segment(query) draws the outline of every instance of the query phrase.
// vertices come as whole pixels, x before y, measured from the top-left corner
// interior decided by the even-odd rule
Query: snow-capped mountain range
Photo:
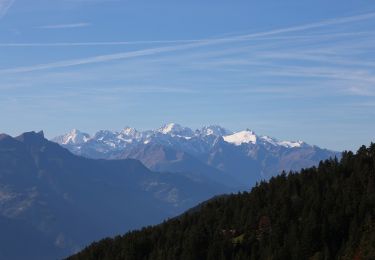
[[[118,148],[119,149],[125,148],[129,144],[133,144],[142,142],[145,144],[155,141],[159,138],[168,137],[175,139],[182,138],[188,140],[195,137],[200,138],[208,136],[222,137],[227,142],[235,145],[265,143],[275,146],[282,146],[288,148],[294,148],[308,145],[301,141],[278,141],[277,139],[266,136],[257,136],[252,130],[248,129],[241,131],[235,133],[222,127],[216,125],[203,127],[194,131],[188,127],[184,127],[175,123],[169,123],[156,130],[139,131],[134,128],[127,127],[120,131],[114,131],[104,130],[98,131],[93,137],[74,128],[71,132],[53,139],[54,141],[63,145],[78,145],[90,142],[91,141],[101,141],[104,145],[106,144],[110,150]]]
[[[228,184],[228,179],[233,180],[233,184],[251,185],[255,182],[278,174],[283,170],[297,170],[317,164],[320,160],[339,155],[338,153],[320,148],[301,141],[281,141],[268,136],[259,135],[248,129],[236,133],[216,125],[203,127],[196,130],[173,123],[169,123],[156,130],[139,131],[133,128],[127,127],[120,131],[101,130],[91,136],[76,129],[64,135],[52,139],[75,154],[90,158],[115,159],[133,158],[139,160],[152,170],[161,171],[186,172],[206,175],[218,181],[222,181]]]

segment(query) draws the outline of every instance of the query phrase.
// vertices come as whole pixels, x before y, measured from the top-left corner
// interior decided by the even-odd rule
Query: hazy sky
[[[274,1],[230,0],[147,1],[140,0],[0,0],[0,131],[15,135],[25,131],[43,129],[49,138],[76,128],[91,133],[100,129],[120,129],[129,125],[142,130],[156,128],[165,123],[175,122],[194,128],[204,125],[219,124],[233,130],[249,128],[260,134],[268,135],[281,139],[300,140],[335,150],[352,149],[375,140],[375,1],[317,0],[313,1],[293,0]]]

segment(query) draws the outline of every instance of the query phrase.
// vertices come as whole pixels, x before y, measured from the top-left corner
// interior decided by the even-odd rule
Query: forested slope
[[[332,159],[321,162],[319,166],[303,170],[299,173],[289,173],[273,178],[267,183],[260,183],[249,192],[230,196],[218,197],[191,212],[154,227],[149,227],[110,239],[105,239],[90,246],[70,259],[299,259],[375,259],[375,143],[368,147],[362,146],[356,154],[344,152],[341,160]]]

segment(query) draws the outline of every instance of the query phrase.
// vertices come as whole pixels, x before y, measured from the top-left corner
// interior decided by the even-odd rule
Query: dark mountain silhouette
[[[130,159],[122,160],[97,160],[84,158],[74,155],[59,145],[44,138],[43,133],[28,132],[14,138],[4,134],[0,136],[0,259],[56,259],[73,253],[89,242],[102,237],[125,232],[146,225],[155,224],[163,220],[177,215],[196,204],[222,192],[227,188],[195,175],[193,179],[183,174],[161,173],[152,172],[137,160]]]

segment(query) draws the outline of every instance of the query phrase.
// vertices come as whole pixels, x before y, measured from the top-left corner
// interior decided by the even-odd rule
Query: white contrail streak
[[[195,40],[189,43],[178,45],[164,47],[152,48],[134,51],[117,53],[106,55],[102,55],[79,59],[61,61],[52,63],[41,64],[0,70],[0,74],[9,73],[18,73],[69,67],[90,64],[106,62],[152,55],[171,52],[196,48],[206,46],[247,40],[260,37],[280,34],[301,31],[334,25],[359,21],[374,18],[375,16],[375,12],[369,13],[355,16],[332,19],[320,22],[285,28],[262,32],[247,34],[224,38],[209,39],[199,40]],[[96,44],[94,43],[86,43],[89,44]]]

